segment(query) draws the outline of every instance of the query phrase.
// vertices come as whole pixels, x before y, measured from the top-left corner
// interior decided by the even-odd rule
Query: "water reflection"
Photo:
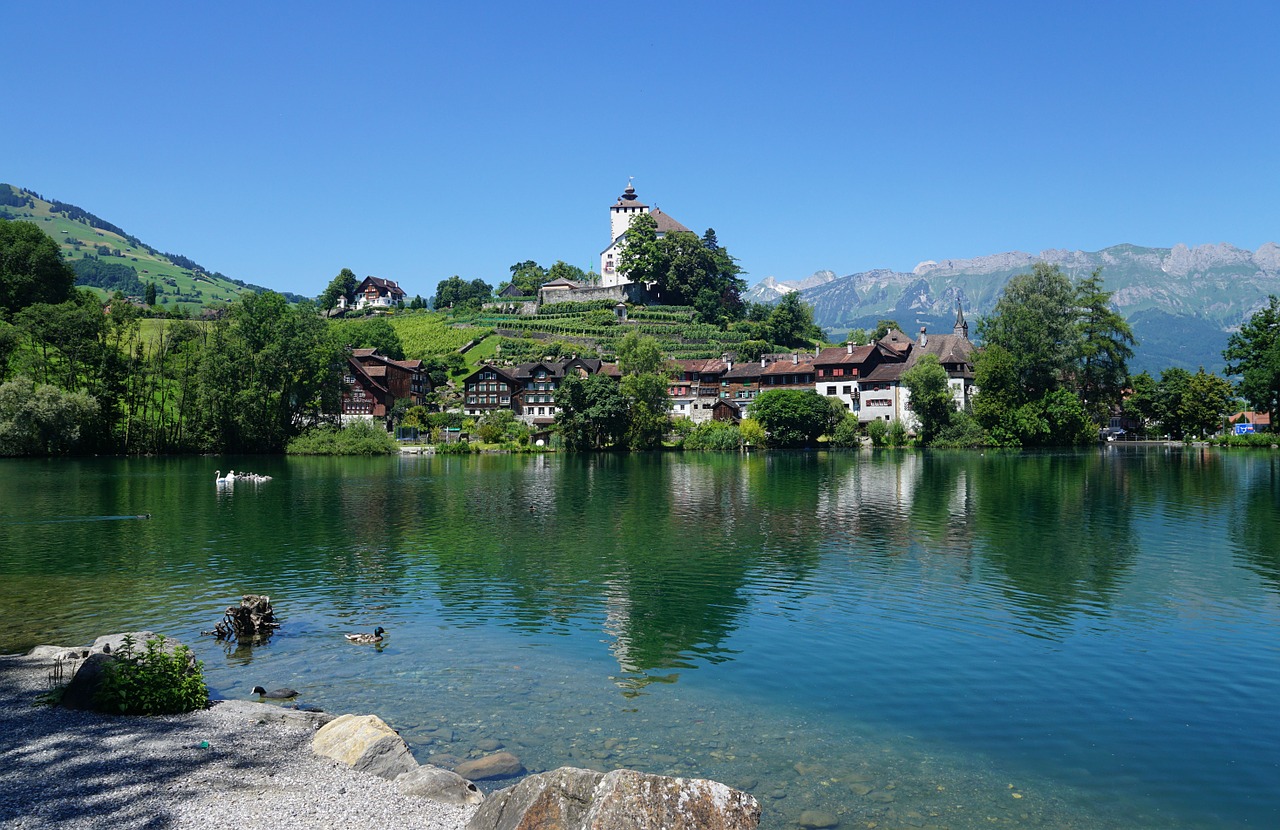
[[[1230,534],[1243,565],[1258,576],[1269,589],[1280,593],[1280,459],[1273,453],[1262,458],[1252,457],[1243,477],[1241,491],[1230,513]]]

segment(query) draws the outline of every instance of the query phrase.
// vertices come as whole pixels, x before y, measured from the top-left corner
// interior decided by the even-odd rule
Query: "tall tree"
[[[492,295],[492,286],[478,279],[467,282],[459,276],[455,275],[437,284],[437,289],[433,302],[433,308],[440,310],[448,308],[456,308],[464,306],[478,308],[481,303]]]
[[[1097,424],[1105,424],[1113,409],[1119,405],[1128,380],[1127,361],[1132,358],[1135,341],[1131,328],[1121,315],[1110,307],[1111,292],[1103,291],[1100,268],[1077,284],[1078,331],[1080,336],[1079,366],[1075,376],[1078,390],[1086,409]]]
[[[1076,290],[1058,266],[1036,263],[1030,273],[1015,276],[1006,285],[992,313],[981,321],[978,334],[989,345],[998,345],[1006,350],[1013,362],[1019,384],[1030,398],[1042,398],[1050,391],[1060,388],[1073,371],[1080,348],[1081,337],[1076,318]]]
[[[531,259],[509,266],[510,278],[499,286],[500,291],[508,285],[515,285],[521,292],[522,296],[533,296],[537,295],[539,287],[549,280],[547,270]]]
[[[1223,356],[1227,363],[1226,374],[1239,376],[1238,390],[1254,410],[1269,412],[1273,430],[1280,428],[1280,388],[1280,297],[1270,295],[1268,305],[1254,314],[1230,338]]]
[[[767,432],[769,445],[777,447],[795,447],[811,443],[836,426],[833,422],[834,413],[827,399],[812,390],[770,390],[761,393],[750,405],[750,414]]]
[[[657,339],[651,336],[641,334],[632,328],[618,341],[617,352],[619,368],[624,375],[651,374],[659,374],[666,375],[668,368],[668,362]]]
[[[555,393],[556,419],[564,446],[571,451],[583,451],[602,448],[618,443],[626,433],[629,408],[627,400],[616,381],[604,375],[594,374],[583,377],[573,375],[567,376]]]
[[[648,450],[661,448],[663,436],[670,430],[668,379],[665,375],[653,372],[626,375],[621,382],[621,391],[628,400],[629,408],[625,437],[628,447],[634,450]]]
[[[326,313],[335,308],[339,299],[345,299],[349,306],[354,302],[356,290],[360,284],[354,272],[347,268],[343,268],[331,281],[319,298],[319,305]]]
[[[896,330],[901,331],[902,327],[896,320],[884,318],[878,321],[876,327],[869,337],[873,343],[885,337],[891,331]]]
[[[912,368],[902,374],[902,382],[909,391],[911,407],[920,425],[920,441],[927,445],[942,431],[949,426],[956,407],[949,385],[949,377],[935,354],[924,354]]]
[[[57,243],[33,222],[0,220],[0,312],[13,313],[34,303],[59,304],[71,297],[76,277],[74,271],[62,260]]]
[[[744,310],[741,294],[746,285],[738,276],[743,272],[724,247],[709,248],[697,235],[689,232],[673,232],[658,236],[656,221],[648,214],[640,214],[631,221],[618,267],[634,282],[653,283],[664,303],[694,306],[704,322],[716,324],[741,319]]]
[[[805,344],[814,340],[822,340],[822,330],[814,324],[813,308],[801,300],[798,292],[788,292],[773,308],[768,323],[769,336],[772,343],[783,346],[793,346]]]
[[[1196,437],[1203,437],[1214,434],[1223,428],[1225,419],[1234,408],[1234,398],[1231,383],[1214,373],[1208,373],[1201,367],[1198,372],[1190,377],[1179,407],[1179,416],[1187,434]]]

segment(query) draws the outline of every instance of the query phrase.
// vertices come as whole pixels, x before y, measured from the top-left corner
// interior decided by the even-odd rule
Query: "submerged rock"
[[[760,806],[751,795],[711,780],[675,778],[622,769],[606,773],[563,767],[552,772],[531,776],[518,784],[490,795],[470,821],[466,830],[756,830],[760,816]]]
[[[525,770],[518,757],[509,752],[497,752],[478,759],[465,761],[457,765],[454,770],[458,775],[471,780],[480,780],[516,776]]]

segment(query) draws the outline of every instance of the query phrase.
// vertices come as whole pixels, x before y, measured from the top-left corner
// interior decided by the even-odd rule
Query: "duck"
[[[344,636],[348,641],[359,644],[372,644],[382,642],[385,631],[380,625],[371,633],[365,633],[345,634]]]
[[[252,689],[252,693],[258,695],[263,698],[284,700],[293,698],[299,695],[298,691],[290,688],[284,687],[268,691],[263,686],[256,686]]]

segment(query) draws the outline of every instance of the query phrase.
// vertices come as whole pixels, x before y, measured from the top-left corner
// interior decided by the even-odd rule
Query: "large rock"
[[[257,723],[277,723],[315,731],[336,718],[332,715],[321,711],[312,711],[283,707],[255,701],[235,700],[224,700],[214,703],[220,713],[232,714]]]
[[[480,758],[462,762],[454,768],[455,772],[465,778],[472,780],[480,780],[509,777],[517,775],[524,771],[524,767],[517,756],[509,752],[497,752]]]
[[[549,773],[531,776],[513,787],[494,793],[484,802],[468,824],[466,830],[756,830],[760,816],[760,806],[751,795],[710,780],[676,778],[646,774],[631,770],[618,770],[604,774],[580,769],[562,768]]]
[[[401,794],[454,805],[473,805],[481,803],[485,797],[474,784],[456,773],[430,765],[424,765],[398,776],[395,780],[396,788]]]
[[[389,780],[416,768],[417,764],[408,747],[398,734],[377,716],[343,714],[320,728],[313,739],[312,748],[316,754],[336,760],[357,770],[370,773]]]

